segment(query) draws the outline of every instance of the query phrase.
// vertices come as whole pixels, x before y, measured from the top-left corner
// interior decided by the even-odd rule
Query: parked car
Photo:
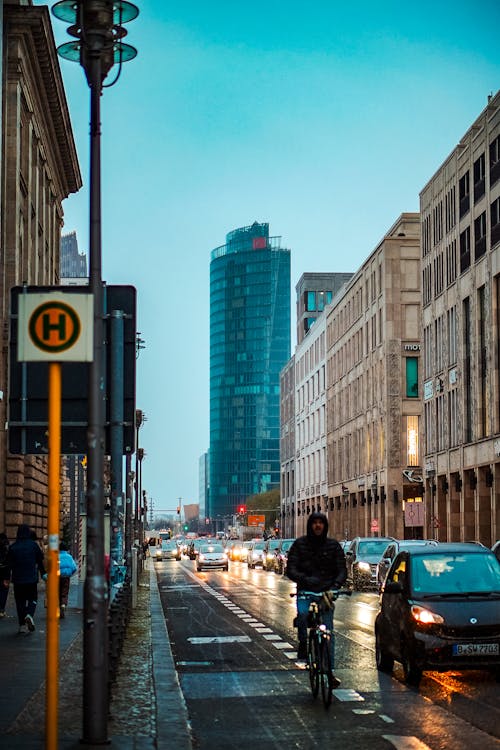
[[[199,548],[196,564],[197,571],[201,571],[208,568],[222,568],[227,571],[229,567],[228,559],[228,555],[221,543],[214,543],[212,544],[201,544]]]
[[[377,584],[377,565],[384,550],[391,541],[395,541],[393,537],[355,537],[345,553],[347,569],[348,579],[354,590],[359,590],[369,588],[376,588]]]
[[[385,580],[386,576],[391,564],[398,552],[416,545],[424,545],[428,544],[435,545],[439,543],[434,540],[427,540],[409,539],[407,540],[396,540],[389,543],[383,553],[377,565],[377,569],[376,573],[377,577],[377,583],[379,591],[380,591]]]
[[[280,539],[271,538],[271,539],[266,540],[263,553],[262,560],[262,566],[264,570],[270,571],[274,570],[274,565],[275,551],[279,548]]]
[[[398,553],[390,568],[382,591],[380,611],[375,622],[376,656],[377,669],[391,673],[395,659],[402,663],[406,683],[417,686],[425,669],[440,671],[472,669],[490,669],[500,678],[500,568],[492,551],[480,546],[463,543],[440,543],[436,545],[416,545]]]
[[[274,569],[276,573],[281,574],[285,574],[286,570],[287,563],[288,557],[288,552],[293,543],[296,539],[291,538],[289,539],[281,539],[278,547],[275,551],[274,560]]]
[[[164,540],[157,547],[155,551],[155,558],[157,561],[170,559],[174,559],[179,561],[181,558],[181,551],[175,540]]]
[[[247,557],[247,563],[249,568],[254,568],[258,565],[263,566],[263,557],[265,542],[264,540],[260,540],[252,542],[252,543],[248,550]]]

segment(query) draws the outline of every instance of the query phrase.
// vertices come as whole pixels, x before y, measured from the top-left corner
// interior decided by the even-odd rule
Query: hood
[[[16,538],[19,540],[22,539],[29,539],[30,537],[30,527],[26,524],[21,524],[18,526]]]
[[[307,521],[307,535],[309,539],[314,541],[318,540],[323,541],[326,539],[328,531],[328,521],[327,517],[323,513],[317,512],[313,512],[309,517]],[[312,522],[316,519],[321,519],[325,526],[323,533],[319,538],[314,535],[312,529]]]

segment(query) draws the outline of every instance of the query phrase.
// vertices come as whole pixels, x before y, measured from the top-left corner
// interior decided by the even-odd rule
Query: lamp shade
[[[113,8],[113,24],[118,24],[127,23],[135,19],[139,13],[139,9],[133,4],[124,0],[115,0],[111,3]],[[53,6],[52,11],[53,15],[60,20],[73,24],[77,21],[78,7],[83,0],[62,0]],[[89,6],[91,6],[91,2],[88,2]]]

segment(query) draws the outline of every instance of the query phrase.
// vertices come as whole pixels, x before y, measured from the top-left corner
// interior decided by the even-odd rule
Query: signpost
[[[69,294],[59,291],[41,293],[37,292],[30,293],[26,290],[20,297],[19,302],[17,359],[22,362],[45,361],[48,365],[48,547],[46,670],[46,750],[58,750],[58,711],[59,605],[59,509],[61,438],[61,403],[62,385],[61,362],[91,361],[93,348],[93,295]]]

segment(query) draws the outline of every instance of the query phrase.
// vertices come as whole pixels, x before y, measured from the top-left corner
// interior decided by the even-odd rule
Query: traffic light
[[[246,506],[247,505],[242,505],[238,506],[238,511],[237,511],[239,515],[243,515],[245,514],[247,509]]]
[[[184,524],[184,531],[188,531],[189,530],[189,526],[188,524]]]

